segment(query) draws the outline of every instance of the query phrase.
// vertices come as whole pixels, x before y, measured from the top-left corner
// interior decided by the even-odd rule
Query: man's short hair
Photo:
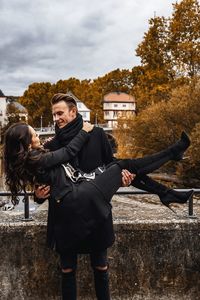
[[[67,105],[69,109],[70,110],[75,107],[77,110],[77,104],[74,98],[71,96],[67,94],[62,93],[58,93],[56,94],[52,97],[51,102],[52,105],[56,104],[61,101],[64,101]]]

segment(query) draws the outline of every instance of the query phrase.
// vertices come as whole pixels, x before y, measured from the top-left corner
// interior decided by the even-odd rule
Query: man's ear
[[[78,112],[76,107],[72,107],[71,112],[71,114],[75,117],[76,117]]]

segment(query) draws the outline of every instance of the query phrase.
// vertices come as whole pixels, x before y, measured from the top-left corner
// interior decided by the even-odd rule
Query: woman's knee
[[[66,269],[62,268],[62,273],[70,273],[76,271],[74,269],[70,268],[64,268]]]
[[[106,266],[94,266],[94,269],[100,271],[107,271],[108,269],[108,265],[104,265]]]

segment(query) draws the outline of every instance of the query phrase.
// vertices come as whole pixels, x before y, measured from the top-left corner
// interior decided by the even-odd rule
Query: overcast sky
[[[70,77],[75,77],[81,79],[89,78],[93,79],[103,75],[117,68],[124,69],[130,69],[134,66],[140,63],[139,58],[135,56],[135,50],[137,46],[142,40],[144,32],[148,30],[148,20],[153,17],[155,12],[157,16],[170,16],[172,12],[172,4],[176,0],[54,0],[35,0],[31,1],[25,0],[0,0],[0,88],[5,95],[22,95],[25,90],[31,82],[49,82],[54,83],[61,79],[67,79]]]

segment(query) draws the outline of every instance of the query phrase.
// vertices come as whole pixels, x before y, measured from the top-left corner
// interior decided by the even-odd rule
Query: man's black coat
[[[106,165],[113,161],[112,150],[108,140],[104,131],[101,128],[96,127],[89,133],[89,137],[88,139],[79,153],[76,160],[76,167],[78,166],[82,171],[86,172],[90,172],[99,166]],[[102,223],[76,247],[75,251],[78,253],[89,253],[95,251],[100,251],[105,249],[109,247],[113,244],[114,240],[112,213],[110,213],[108,218]],[[56,150],[57,144],[54,138],[52,141],[45,144],[45,148],[52,150]],[[48,242],[52,247],[53,243],[52,228],[48,228]],[[51,218],[51,216],[48,217]]]

